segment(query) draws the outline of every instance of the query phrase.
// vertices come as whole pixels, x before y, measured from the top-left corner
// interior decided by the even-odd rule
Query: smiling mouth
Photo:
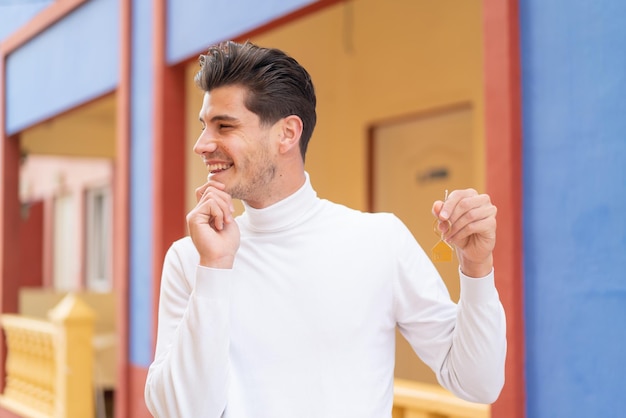
[[[232,167],[233,165],[232,163],[226,164],[228,163],[218,163],[214,164],[210,164],[207,166],[207,170],[209,174],[215,174],[226,170]]]

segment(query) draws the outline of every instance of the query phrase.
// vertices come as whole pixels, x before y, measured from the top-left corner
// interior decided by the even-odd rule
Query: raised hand
[[[496,240],[496,217],[497,209],[491,202],[489,195],[485,194],[478,194],[475,189],[454,190],[444,202],[439,200],[434,202],[432,209],[433,214],[439,221],[439,228],[447,242],[455,246],[461,270],[466,275],[472,277],[482,277],[488,274],[493,266],[493,258],[492,254]]]
[[[196,189],[196,195],[198,202],[194,209],[189,212],[186,218],[189,231],[193,242],[200,255],[200,265],[215,268],[231,268],[234,262],[234,258],[240,244],[240,234],[238,226],[233,217],[234,209],[231,196],[224,191],[224,184],[210,180],[202,186]]]

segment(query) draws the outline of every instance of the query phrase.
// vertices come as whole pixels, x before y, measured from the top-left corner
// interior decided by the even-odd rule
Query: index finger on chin
[[[201,202],[200,201],[204,193],[209,186],[209,183],[206,183],[201,186],[195,189],[195,193],[197,202]]]

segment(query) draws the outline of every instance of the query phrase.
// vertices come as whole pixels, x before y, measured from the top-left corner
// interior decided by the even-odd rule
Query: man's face
[[[259,117],[244,106],[246,90],[239,86],[223,86],[205,93],[199,117],[203,130],[194,147],[194,151],[201,156],[206,166],[210,179],[223,183],[231,197],[243,200],[254,206],[263,206],[262,202],[270,193],[272,181],[276,173],[276,149],[271,140],[272,126],[261,125]]]

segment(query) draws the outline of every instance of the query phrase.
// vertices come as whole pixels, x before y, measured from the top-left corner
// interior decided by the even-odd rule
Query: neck
[[[302,217],[312,209],[319,200],[311,184],[307,174],[303,172],[303,183],[299,188],[285,198],[270,205],[259,208],[252,206],[246,201],[244,203],[245,210],[240,220],[242,223],[252,230],[263,232],[276,231],[291,227],[301,221]]]
[[[282,170],[276,173],[276,176],[273,180],[274,184],[272,187],[270,192],[258,197],[258,199],[250,199],[243,201],[247,206],[256,209],[262,209],[270,206],[290,196],[302,187],[306,180],[306,176],[303,167],[299,170]]]

